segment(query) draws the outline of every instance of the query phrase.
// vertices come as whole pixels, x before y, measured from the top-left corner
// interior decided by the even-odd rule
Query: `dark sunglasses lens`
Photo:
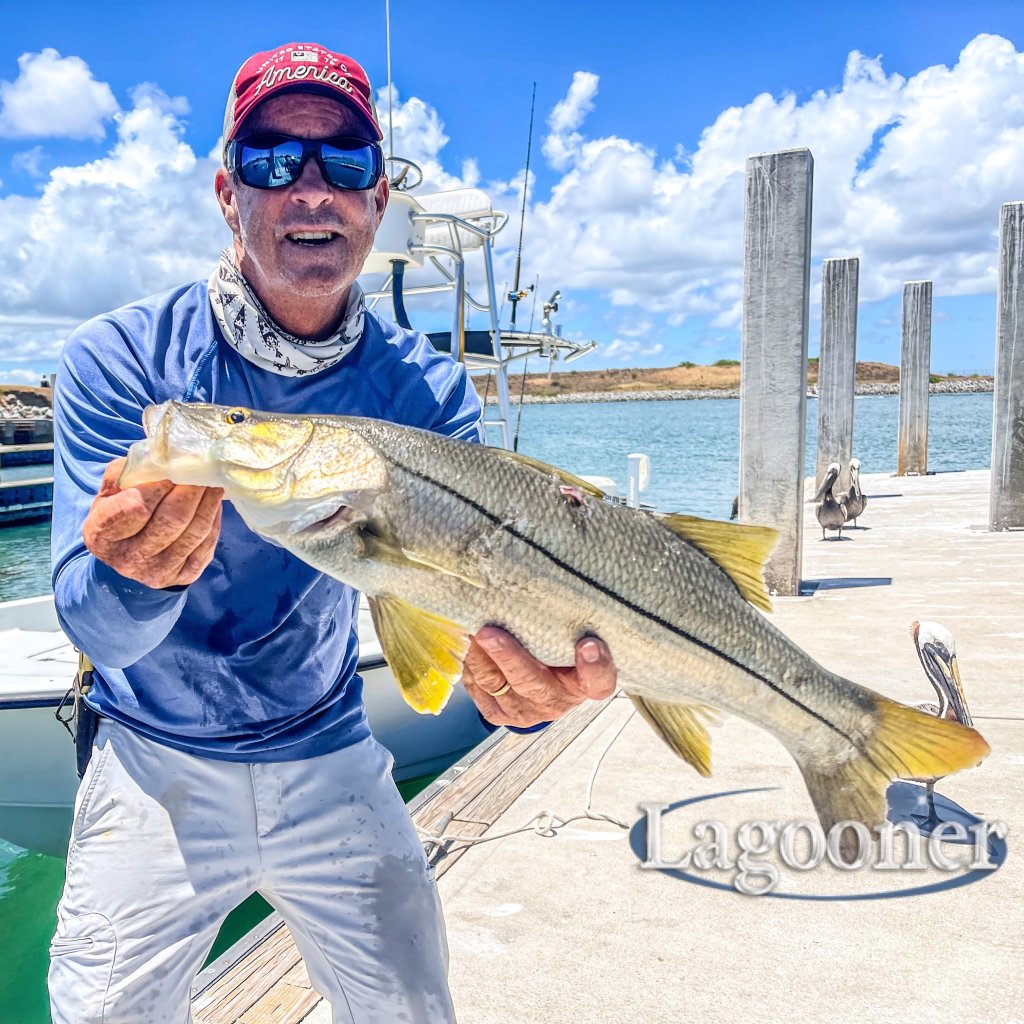
[[[238,169],[241,180],[251,187],[269,189],[286,186],[294,182],[300,174],[303,162],[303,146],[300,140],[284,140],[272,145],[258,144],[255,140],[249,143],[243,142],[238,146]]]
[[[365,190],[375,185],[379,179],[382,169],[381,165],[380,150],[372,144],[363,145],[352,148],[344,148],[325,142],[321,144],[321,160],[325,175],[330,183],[340,189],[354,191]]]

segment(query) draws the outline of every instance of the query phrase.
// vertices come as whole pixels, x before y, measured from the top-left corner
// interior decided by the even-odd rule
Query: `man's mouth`
[[[285,237],[292,243],[305,246],[320,246],[328,244],[340,236],[338,232],[331,230],[303,230],[288,232]]]

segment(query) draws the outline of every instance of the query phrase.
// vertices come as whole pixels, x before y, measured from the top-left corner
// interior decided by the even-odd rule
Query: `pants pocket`
[[[52,1024],[98,1024],[104,1019],[104,1010],[113,970],[116,951],[115,935],[109,920],[98,912],[59,920],[57,932],[50,944],[49,988]]]

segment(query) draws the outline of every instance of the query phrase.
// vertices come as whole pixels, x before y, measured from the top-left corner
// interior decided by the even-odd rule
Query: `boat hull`
[[[57,631],[52,597],[0,604],[0,657],[20,675],[6,677],[0,687],[0,839],[31,850],[62,856],[66,850],[78,782],[74,745],[66,729],[56,720],[54,712],[75,671],[65,636]],[[398,781],[437,773],[488,735],[471,700],[460,687],[440,716],[421,716],[406,705],[379,649],[368,614],[360,614],[361,659],[359,668],[368,718],[375,738],[390,750],[395,760],[394,776]],[[18,662],[19,649],[27,656]]]

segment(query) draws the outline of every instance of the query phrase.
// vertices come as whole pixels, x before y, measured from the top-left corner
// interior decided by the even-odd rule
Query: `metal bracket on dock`
[[[448,839],[441,839],[453,819],[453,814],[447,811],[439,820],[434,829],[423,842],[424,852],[428,862],[431,866],[435,865],[445,853],[452,840]]]

